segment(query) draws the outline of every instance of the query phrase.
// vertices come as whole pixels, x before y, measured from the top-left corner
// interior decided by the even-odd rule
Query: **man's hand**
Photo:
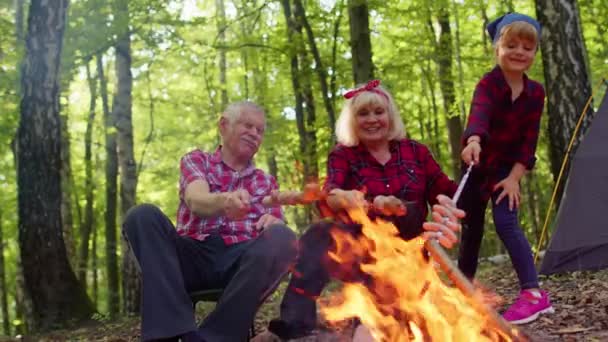
[[[231,219],[241,219],[249,212],[250,208],[251,196],[246,190],[242,189],[238,189],[238,190],[231,192],[224,193],[223,198],[224,196],[223,210],[226,216]]]
[[[384,215],[391,216],[403,216],[407,214],[407,209],[403,202],[398,198],[392,195],[388,196],[379,195],[375,197],[373,201],[373,205],[374,209],[378,211]]]
[[[267,228],[272,225],[277,224],[284,224],[284,222],[280,219],[270,214],[265,214],[260,217],[260,219],[256,222],[256,226],[255,226],[258,231],[261,231]]]
[[[520,202],[520,191],[519,182],[515,179],[510,176],[497,183],[492,190],[495,191],[502,188],[502,191],[496,200],[497,205],[504,197],[508,196],[509,202],[509,210],[513,210],[515,208],[519,208]]]
[[[437,238],[441,245],[447,248],[451,248],[458,240],[456,233],[461,230],[460,220],[465,216],[465,212],[457,207],[450,198],[444,195],[438,195],[437,199],[439,203],[434,205],[432,209],[432,222],[424,222],[423,227],[426,231],[423,235],[424,239]]]

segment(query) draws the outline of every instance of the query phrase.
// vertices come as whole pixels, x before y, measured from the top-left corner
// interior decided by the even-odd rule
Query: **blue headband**
[[[537,37],[540,41],[541,33],[541,27],[540,23],[536,20],[526,15],[521,14],[517,13],[509,13],[502,16],[489,23],[486,28],[489,35],[493,42],[496,43],[500,37],[500,33],[503,27],[510,24],[514,22],[521,21],[531,24],[535,28],[537,32]]]

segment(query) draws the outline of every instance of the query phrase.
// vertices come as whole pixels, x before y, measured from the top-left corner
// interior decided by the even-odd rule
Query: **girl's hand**
[[[520,187],[518,181],[511,177],[507,177],[498,183],[494,186],[493,191],[497,191],[497,190],[502,188],[502,191],[496,200],[497,205],[504,197],[508,196],[509,202],[509,210],[513,210],[515,208],[519,208],[520,202]]]
[[[462,160],[469,166],[472,162],[475,166],[479,163],[479,159],[481,151],[481,147],[480,142],[476,140],[473,140],[468,143],[466,147],[462,150],[461,155]]]

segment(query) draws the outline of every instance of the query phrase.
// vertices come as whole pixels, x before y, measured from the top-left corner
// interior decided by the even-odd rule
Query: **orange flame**
[[[457,289],[445,285],[436,270],[423,254],[424,242],[420,239],[405,241],[398,236],[398,231],[392,223],[381,221],[371,221],[362,209],[348,212],[353,220],[362,224],[362,235],[356,238],[346,233],[337,230],[331,231],[337,247],[329,255],[340,264],[348,264],[356,260],[365,260],[360,269],[373,279],[372,284],[365,285],[352,283],[345,283],[341,291],[326,304],[322,304],[321,311],[328,322],[337,322],[356,317],[366,326],[376,341],[446,341],[511,341],[506,335],[492,324],[491,319],[476,311],[473,301],[480,298],[469,298]]]

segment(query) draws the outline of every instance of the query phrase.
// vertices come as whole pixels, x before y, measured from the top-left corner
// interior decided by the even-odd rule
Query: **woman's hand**
[[[332,209],[336,210],[339,209],[349,210],[350,209],[362,209],[367,212],[369,204],[366,200],[363,192],[356,190],[349,190],[333,189],[329,194],[328,199],[328,203]]]
[[[432,222],[424,222],[423,227],[426,231],[423,235],[424,239],[436,238],[443,247],[450,248],[459,240],[456,233],[461,230],[460,220],[465,216],[465,212],[457,207],[450,198],[444,195],[437,195],[438,204],[433,205],[432,212]]]
[[[390,195],[390,196],[379,195],[374,198],[373,203],[373,208],[378,211],[384,215],[389,216],[403,216],[407,214],[407,209],[403,202],[398,198],[394,196]]]

